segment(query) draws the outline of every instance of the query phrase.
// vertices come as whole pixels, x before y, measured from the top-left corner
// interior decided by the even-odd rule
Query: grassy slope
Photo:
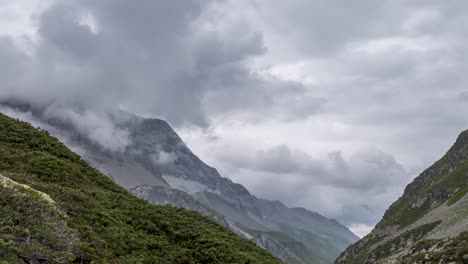
[[[390,210],[386,214],[384,220],[378,226],[393,225],[399,225],[401,228],[413,223],[423,216],[428,212],[435,208],[429,202],[425,202],[421,207],[416,208],[412,208],[412,204],[416,203],[419,197],[425,194],[446,189],[449,190],[453,189],[457,190],[454,194],[447,193],[446,196],[436,205],[440,205],[446,201],[449,206],[453,204],[463,197],[468,192],[468,162],[465,161],[451,173],[439,175],[432,181],[428,182],[414,194],[401,201],[397,206],[392,206]]]
[[[448,207],[452,205],[464,196],[468,191],[468,131],[464,131],[458,138],[457,141],[447,153],[419,176],[406,188],[404,195],[397,200],[386,212],[382,220],[377,224],[376,228],[381,229],[392,226],[396,226],[400,229],[404,228],[413,223],[435,208],[447,202]],[[348,248],[347,252],[353,252],[346,263],[364,263],[363,260],[371,254],[376,255],[377,259],[388,256],[392,252],[387,252],[384,248],[393,246],[400,237],[388,242],[371,252],[368,248],[382,239],[373,232],[364,239]],[[437,202],[435,203],[428,198],[418,207],[412,206],[423,197],[437,197]],[[425,233],[435,228],[438,225],[430,224],[425,227],[430,228]],[[411,234],[419,228],[416,228],[403,234]],[[381,253],[386,251],[386,255]]]
[[[448,205],[452,205],[468,192],[468,130],[461,133],[455,143],[447,153],[419,176],[410,185],[416,185],[417,181],[422,183],[417,185],[417,189],[412,191],[405,190],[405,194],[386,211],[382,221],[376,226],[381,227],[395,225],[402,227],[412,224],[433,208],[448,201]],[[418,199],[429,194],[437,194],[438,198],[438,204],[431,204],[427,201],[419,207],[415,208],[412,206]]]
[[[66,252],[64,262],[69,263],[71,258],[78,263],[196,263],[280,263],[277,259],[251,242],[243,239],[209,219],[193,212],[168,206],[155,206],[132,195],[90,166],[83,160],[46,132],[37,130],[26,123],[15,120],[0,114],[0,173],[17,182],[49,195],[57,203],[57,207],[64,213],[67,229],[71,233],[76,233],[79,239],[73,249]],[[0,260],[5,258],[24,260],[23,240],[11,232],[12,228],[20,228],[26,233],[38,227],[34,223],[21,226],[18,221],[7,222],[1,221],[0,229]],[[0,192],[0,203],[4,214],[30,214],[30,209],[18,213],[19,207],[5,207],[11,202],[4,192]],[[35,243],[38,249],[43,248],[46,253],[50,245],[39,239]],[[27,199],[19,203],[29,209],[32,199]],[[44,256],[49,262],[55,263],[49,256]]]

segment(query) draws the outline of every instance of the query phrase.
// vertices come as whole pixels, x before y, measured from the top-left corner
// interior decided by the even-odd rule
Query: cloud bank
[[[128,145],[128,133],[114,125],[115,111],[121,108],[140,115],[165,119],[175,126],[192,150],[227,176],[245,185],[256,195],[272,199],[280,199],[292,206],[303,206],[339,220],[362,231],[376,223],[390,203],[398,197],[411,178],[443,154],[460,131],[467,128],[468,92],[467,67],[467,1],[374,1],[366,0],[349,2],[292,0],[287,2],[223,0],[139,1],[110,0],[96,1],[0,1],[0,102],[30,107],[23,117],[32,118],[39,113],[44,117],[67,121],[78,128],[78,132],[111,150],[118,151]]]

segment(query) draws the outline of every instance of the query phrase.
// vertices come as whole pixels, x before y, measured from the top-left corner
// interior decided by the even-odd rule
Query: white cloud
[[[178,159],[174,153],[166,152],[162,150],[159,150],[157,155],[154,155],[152,158],[155,164],[160,165],[164,165],[170,163],[172,163]]]

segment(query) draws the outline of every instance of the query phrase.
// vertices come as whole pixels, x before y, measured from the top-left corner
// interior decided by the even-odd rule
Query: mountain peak
[[[410,196],[422,186],[436,177],[440,177],[452,172],[453,171],[466,160],[468,159],[468,130],[461,132],[454,143],[444,156],[423,172],[411,183],[405,188],[404,197]]]
[[[156,206],[134,196],[91,166],[56,139],[45,132],[34,128],[29,124],[12,119],[0,114],[0,168],[4,177],[0,177],[0,199],[5,206],[1,206],[0,215],[2,221],[0,235],[1,252],[0,257],[2,263],[179,263],[223,263],[227,260],[233,263],[281,263],[278,259],[249,241],[238,236],[204,216],[190,211],[169,206]]]
[[[465,130],[459,134],[455,142],[448,152],[447,151],[447,155],[452,157],[452,159],[454,155],[461,154],[467,155],[468,141],[468,130]]]
[[[343,229],[339,223],[304,209],[290,209],[279,201],[269,201],[255,197],[243,186],[221,176],[216,169],[206,164],[189,149],[168,122],[160,119],[140,117],[125,111],[119,111],[105,115],[95,116],[97,122],[101,116],[116,129],[124,131],[128,134],[128,143],[123,151],[112,151],[97,147],[75,136],[66,143],[74,147],[82,157],[123,187],[146,200],[156,204],[168,204],[197,211],[210,217],[217,222],[229,228],[236,233],[255,242],[262,247],[267,249],[287,263],[297,263],[291,260],[302,260],[299,263],[331,263],[342,250],[358,239],[351,231]],[[77,134],[77,126],[66,126],[59,122],[53,122],[40,115],[34,118],[40,123],[46,123],[61,134],[72,135]]]

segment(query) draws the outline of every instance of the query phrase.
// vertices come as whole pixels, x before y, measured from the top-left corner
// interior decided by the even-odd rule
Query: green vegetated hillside
[[[369,235],[350,247],[337,259],[336,263],[468,263],[468,130],[461,134],[448,152],[438,161],[414,179],[412,183],[407,186],[404,193],[385,213],[383,218]]]
[[[195,212],[168,206],[156,206],[134,196],[94,169],[47,132],[36,129],[27,124],[0,114],[0,198],[0,263],[181,263],[281,263],[266,251],[258,247],[253,243],[240,237],[209,219]]]

